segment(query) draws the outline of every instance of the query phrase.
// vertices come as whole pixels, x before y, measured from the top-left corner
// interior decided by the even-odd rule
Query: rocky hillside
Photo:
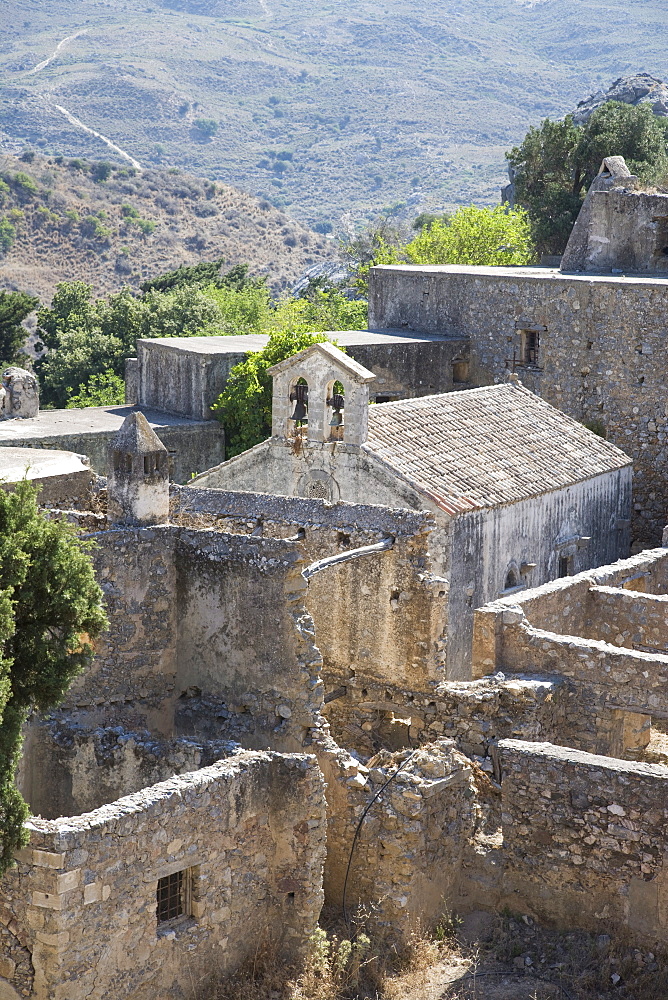
[[[474,201],[485,204],[497,201],[505,173],[504,154],[544,117],[561,117],[586,94],[607,88],[612,80],[640,69],[662,77],[668,70],[668,38],[664,0],[454,0],[309,0],[57,0],[13,0],[0,43],[0,144],[19,153],[25,145],[64,155],[171,166],[245,188],[311,225],[339,231],[384,209],[414,213]]]
[[[112,292],[127,284],[136,288],[144,280],[177,267],[224,256],[228,264],[249,263],[253,274],[266,274],[275,291],[291,285],[306,269],[337,256],[333,242],[306,228],[268,203],[219,182],[202,181],[175,168],[137,169],[133,166],[38,156],[26,159],[0,156],[0,288],[27,290],[47,302],[59,280],[83,279],[94,285],[97,295]]]
[[[588,120],[592,113],[608,101],[614,101],[630,104],[635,106],[646,103],[650,104],[655,115],[662,117],[668,116],[668,85],[661,80],[653,77],[646,73],[639,73],[634,75],[616,80],[607,91],[600,90],[579,103],[572,117],[576,124],[582,124]]]

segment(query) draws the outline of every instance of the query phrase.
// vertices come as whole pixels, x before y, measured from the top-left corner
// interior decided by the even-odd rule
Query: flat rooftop
[[[661,286],[668,290],[668,277],[664,278],[657,276],[625,274],[611,274],[575,273],[563,272],[556,268],[521,266],[516,267],[459,265],[429,266],[403,265],[376,265],[371,272],[393,272],[418,275],[464,275],[498,279],[531,279],[539,281],[562,281],[571,282]]]
[[[244,354],[260,350],[268,343],[268,335],[246,335],[244,336],[210,336],[202,337],[141,339],[136,343],[144,345],[158,345],[187,353],[208,355],[221,354]],[[357,330],[353,331],[326,331],[325,336],[345,347],[438,342],[462,338],[449,336],[445,334],[406,332],[401,330],[376,332],[371,330]]]
[[[11,483],[15,483],[24,478],[33,481],[54,476],[60,476],[89,471],[87,466],[77,454],[62,450],[47,450],[36,448],[10,447],[0,447],[0,480]]]
[[[41,410],[36,417],[26,419],[16,418],[0,421],[0,445],[31,439],[52,439],[67,435],[71,435],[118,431],[127,415],[135,409],[131,404],[118,406],[63,409],[59,410]],[[141,407],[142,412],[159,437],[160,428],[197,424],[202,422]]]

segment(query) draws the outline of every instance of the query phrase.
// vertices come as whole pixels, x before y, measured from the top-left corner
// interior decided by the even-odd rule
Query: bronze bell
[[[302,422],[306,419],[307,415],[307,410],[305,405],[303,401],[298,398],[295,405],[294,411],[290,418],[292,421]]]
[[[308,386],[304,384],[296,384],[290,396],[290,400],[296,402],[294,411],[290,419],[301,423],[307,419]]]
[[[334,412],[330,421],[330,427],[341,427],[344,422],[342,411],[344,407],[344,395],[337,393],[327,400],[327,405],[332,407]]]

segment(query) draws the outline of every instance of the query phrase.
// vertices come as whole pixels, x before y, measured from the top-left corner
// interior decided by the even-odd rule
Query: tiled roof
[[[629,465],[631,461],[623,452],[515,382],[370,406],[368,440],[365,447],[451,514],[517,501],[565,487],[597,475]]]

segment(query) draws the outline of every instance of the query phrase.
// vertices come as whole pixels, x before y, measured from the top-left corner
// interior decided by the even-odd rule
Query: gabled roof
[[[133,411],[127,416],[118,432],[112,440],[111,445],[112,450],[132,454],[145,455],[168,451],[151,427],[144,414],[139,411]]]
[[[516,382],[370,406],[368,440],[364,447],[450,514],[511,503],[562,488],[631,464],[630,457]]]
[[[325,342],[314,344],[268,369],[269,374],[273,377],[292,368],[301,367],[303,363],[315,354],[321,354],[330,362],[335,364],[342,372],[346,376],[359,384],[364,384],[373,381],[376,377],[374,373],[370,371],[330,343]]]

